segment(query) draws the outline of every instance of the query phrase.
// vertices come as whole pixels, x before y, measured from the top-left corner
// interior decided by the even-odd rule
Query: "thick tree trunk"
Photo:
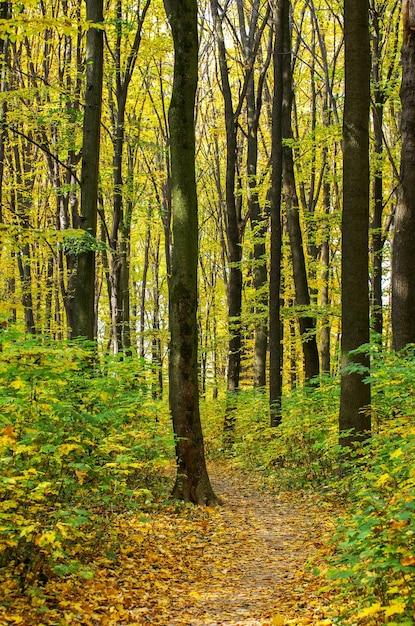
[[[173,237],[173,249],[169,301],[169,312],[171,339],[169,371],[170,385],[170,404],[176,441],[177,475],[173,491],[173,497],[198,504],[215,505],[218,501],[211,486],[206,467],[199,406],[198,370],[197,303],[198,223],[195,172],[195,144],[194,111],[198,66],[197,0],[165,0],[165,6],[173,35],[175,57],[172,99],[169,110],[169,121],[171,148]]]
[[[402,106],[401,125],[402,144],[401,153],[401,185],[395,219],[395,230],[393,242],[392,267],[392,322],[393,346],[395,350],[401,350],[409,343],[415,343],[415,277],[414,264],[415,256],[414,252],[415,230],[415,29],[415,23],[411,23],[410,8],[411,2],[404,0],[403,7],[403,20],[404,30],[401,56],[402,60],[402,80],[400,94]]]
[[[72,318],[70,322],[72,337],[85,337],[90,340],[94,340],[95,316],[94,304],[95,276],[95,252],[93,244],[96,236],[97,219],[98,183],[102,94],[103,64],[103,29],[90,27],[87,33],[86,56],[86,82],[82,153],[81,190],[81,227],[88,237],[86,244],[90,249],[80,252],[77,256],[75,282],[73,291],[70,295],[73,299]],[[87,19],[93,23],[101,23],[103,19],[103,0],[86,0]]]
[[[343,131],[343,204],[342,227],[342,324],[341,357],[342,366],[340,411],[339,420],[340,444],[346,447],[370,436],[371,423],[370,408],[370,385],[363,382],[370,365],[368,356],[364,354],[349,354],[369,341],[368,236],[369,208],[369,133],[370,73],[369,26],[368,18],[369,0],[345,0],[345,97]],[[347,368],[354,363],[359,369],[352,372]]]

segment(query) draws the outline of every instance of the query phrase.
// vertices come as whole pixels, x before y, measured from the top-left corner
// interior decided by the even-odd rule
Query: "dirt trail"
[[[16,604],[11,600],[7,620],[0,615],[0,624],[20,624],[24,626],[52,625],[115,626],[133,625],[188,626],[238,626],[327,625],[332,623],[325,613],[330,598],[316,592],[325,582],[316,578],[305,564],[314,558],[313,566],[318,566],[325,549],[325,540],[331,524],[330,513],[310,499],[281,495],[270,495],[258,489],[254,477],[247,476],[223,464],[213,464],[209,469],[214,489],[224,502],[224,506],[214,508],[168,505],[153,506],[145,516],[120,516],[116,525],[118,545],[102,543],[102,555],[96,557],[94,578],[83,581],[77,579],[51,580],[42,591],[42,598],[16,598]]]
[[[257,485],[245,475],[225,467],[210,466],[210,475],[216,492],[223,500],[225,505],[219,515],[224,529],[205,556],[208,561],[215,563],[225,554],[228,572],[225,579],[221,578],[207,589],[196,583],[198,590],[203,596],[202,606],[193,608],[193,618],[188,621],[189,625],[210,624],[211,626],[237,624],[248,626],[285,623],[302,624],[331,624],[323,617],[328,599],[316,594],[317,582],[306,565],[312,558],[317,560],[324,545],[322,541],[323,535],[327,536],[329,517],[310,501],[290,500],[288,496],[271,496],[258,489]],[[198,617],[196,609],[203,612]]]

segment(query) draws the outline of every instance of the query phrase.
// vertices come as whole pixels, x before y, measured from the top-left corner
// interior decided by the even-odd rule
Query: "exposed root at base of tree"
[[[328,611],[331,597],[318,591],[325,583],[315,573],[327,551],[326,539],[332,528],[331,512],[309,498],[286,495],[272,496],[260,491],[253,480],[223,464],[210,466],[210,473],[214,489],[225,505],[219,508],[170,505],[152,509],[145,518],[135,515],[117,518],[118,546],[108,546],[94,563],[94,576],[91,580],[67,579],[50,579],[45,586],[26,596],[19,595],[14,583],[2,580],[2,597],[0,601],[0,624],[47,625],[123,626],[129,624],[144,625],[231,626],[332,624]]]

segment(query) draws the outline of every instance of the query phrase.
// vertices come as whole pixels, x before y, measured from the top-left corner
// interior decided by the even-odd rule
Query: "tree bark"
[[[372,238],[371,321],[373,330],[377,333],[378,341],[382,343],[383,325],[382,282],[383,260],[383,252],[386,239],[386,235],[382,225],[384,206],[383,156],[384,152],[383,122],[386,103],[392,92],[392,87],[396,79],[399,54],[398,40],[399,36],[400,21],[399,2],[393,3],[392,7],[386,3],[376,2],[370,8],[370,15],[372,50],[372,67],[373,101],[372,109],[375,161],[375,169],[373,181],[373,198],[374,204],[372,224]],[[385,30],[386,19],[389,23]],[[388,41],[392,37],[392,44]]]
[[[286,144],[283,148],[283,179],[286,202],[286,213],[292,259],[296,298],[296,305],[302,308],[299,314],[299,324],[303,347],[305,378],[308,381],[319,375],[319,359],[316,336],[316,326],[315,319],[306,311],[310,306],[310,298],[305,259],[299,215],[299,203],[296,188],[294,170],[293,151],[291,146]],[[284,21],[282,25],[284,36],[283,100],[282,111],[283,139],[289,139],[293,137],[291,120],[292,102],[291,38],[289,24],[289,16],[288,11],[284,16]]]
[[[95,252],[93,244],[96,238],[97,220],[98,186],[100,143],[100,133],[102,98],[103,62],[103,29],[90,27],[87,32],[86,55],[86,83],[83,131],[81,183],[81,207],[80,226],[88,236],[86,246],[90,248],[77,254],[76,271],[73,292],[70,296],[73,300],[72,317],[69,321],[72,337],[85,337],[90,340],[94,340],[95,316],[94,304],[95,276]],[[103,23],[103,0],[86,0],[86,11],[87,20],[95,24]]]
[[[241,325],[242,301],[242,271],[241,267],[242,251],[242,237],[243,233],[240,206],[235,194],[237,158],[237,119],[239,114],[235,113],[233,105],[222,22],[223,17],[217,0],[211,0],[211,8],[217,40],[222,93],[223,97],[226,133],[226,178],[225,186],[226,222],[226,235],[229,270],[227,288],[229,337],[227,379],[227,399],[224,422],[224,443],[228,446],[232,443],[235,424],[236,395],[239,390],[241,363],[242,332]]]
[[[275,34],[273,60],[274,82],[274,88],[272,110],[272,165],[270,202],[271,238],[269,292],[269,308],[270,376],[269,389],[270,415],[270,425],[274,427],[280,425],[282,418],[282,330],[280,310],[281,290],[281,266],[282,244],[281,209],[283,147],[282,142],[282,97],[283,75],[283,42],[284,32],[282,25],[289,9],[288,0],[280,0],[274,3],[275,21]]]
[[[266,384],[266,358],[268,338],[268,334],[266,314],[268,309],[268,299],[266,290],[267,280],[266,247],[265,242],[268,223],[259,199],[258,188],[258,141],[259,119],[262,107],[262,94],[266,73],[270,63],[272,47],[272,30],[270,36],[266,57],[256,84],[253,68],[260,38],[264,28],[259,26],[260,6],[259,0],[255,0],[252,6],[249,6],[250,16],[248,23],[245,14],[243,0],[237,0],[240,36],[244,64],[247,69],[246,104],[247,146],[246,166],[248,193],[247,200],[247,209],[252,228],[254,232],[253,257],[253,284],[257,293],[255,307],[256,323],[255,321],[253,380],[255,388],[264,389]],[[268,13],[264,19],[268,21]]]
[[[343,130],[343,204],[342,227],[342,287],[341,392],[339,421],[340,441],[341,446],[351,446],[358,441],[370,436],[371,423],[370,408],[370,385],[363,382],[370,366],[369,358],[366,353],[356,354],[350,352],[369,342],[368,235],[369,211],[369,127],[370,81],[369,0],[345,0],[345,96]]]
[[[411,20],[410,7],[413,1],[403,0],[403,42],[401,54],[402,66],[402,78],[400,96],[402,105],[401,126],[402,143],[401,154],[401,165],[399,198],[395,218],[395,230],[393,242],[392,263],[392,324],[393,346],[395,350],[401,350],[409,343],[415,343],[415,282],[414,259],[415,223],[415,66],[415,23]]]
[[[198,218],[195,173],[195,141],[194,112],[198,65],[197,0],[165,0],[165,8],[172,30],[175,56],[174,67],[173,89],[169,112],[172,188],[173,240],[172,264],[169,297],[169,314],[171,338],[169,371],[170,387],[170,404],[176,441],[177,475],[173,491],[173,497],[198,504],[214,505],[219,503],[211,486],[206,467],[199,407],[198,368],[197,357],[198,349],[197,316]]]

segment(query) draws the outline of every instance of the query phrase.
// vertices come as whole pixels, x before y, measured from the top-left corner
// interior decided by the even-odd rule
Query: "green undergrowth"
[[[238,393],[237,416],[233,444],[231,448],[223,449],[221,433],[225,408],[225,400],[219,410],[217,402],[213,403],[206,401],[202,408],[204,419],[205,442],[208,455],[214,458],[224,455],[232,459],[234,464],[244,470],[261,472],[264,481],[269,488],[281,490],[297,490],[313,488],[325,490],[329,487],[338,467],[337,425],[338,415],[339,387],[337,379],[326,378],[312,390],[300,388],[289,391],[284,396],[283,418],[280,426],[273,428],[269,427],[269,415],[268,398],[265,392],[253,390],[242,390]]]
[[[53,342],[41,337],[26,337],[11,327],[1,330],[0,343],[0,579],[14,579],[24,592],[55,576],[93,576],[92,560],[103,545],[116,545],[113,520],[132,511],[140,515],[167,495],[166,467],[175,455],[167,404],[154,398],[154,371],[142,361],[135,359],[98,358],[85,343]],[[200,402],[207,455],[212,459],[227,457],[238,468],[259,473],[266,489],[314,493],[317,499],[329,500],[340,511],[330,559],[328,584],[336,591],[332,624],[376,626],[382,624],[408,625],[414,623],[415,583],[415,349],[393,354],[374,344],[364,348],[370,350],[372,367],[368,381],[372,384],[373,435],[370,441],[345,457],[338,445],[339,378],[325,377],[315,386],[287,391],[284,395],[281,426],[269,428],[268,396],[260,391],[242,390],[238,393],[233,446],[223,449],[222,430],[226,399]]]
[[[151,370],[138,360],[107,358],[99,362],[87,344],[55,342],[39,337],[25,337],[12,328],[1,331],[0,379],[0,577],[15,577],[23,590],[56,575],[93,575],[88,564],[99,547],[112,533],[111,517],[126,511],[139,510],[163,491],[163,468],[171,462],[173,441],[166,406],[152,397]]]
[[[343,482],[349,494],[347,514],[339,520],[335,540],[335,550],[329,574],[341,598],[354,598],[354,603],[344,602],[344,609],[336,621],[341,624],[377,625],[384,624],[408,626],[415,623],[415,395],[415,349],[410,348],[398,354],[382,351],[376,344],[370,347],[372,362],[371,374],[367,379],[372,385],[373,419],[373,438],[351,458]]]

